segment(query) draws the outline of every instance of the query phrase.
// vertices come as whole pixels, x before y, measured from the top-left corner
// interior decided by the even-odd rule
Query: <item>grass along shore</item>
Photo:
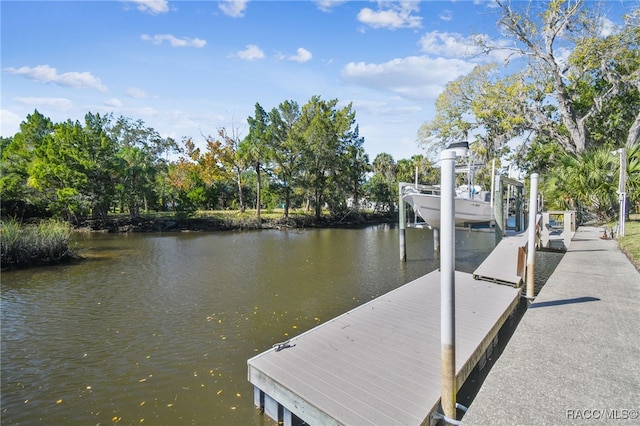
[[[123,215],[114,217],[109,224],[85,224],[84,229],[115,232],[192,231],[208,231],[238,229],[279,228],[327,227],[336,226],[344,227],[365,225],[369,223],[390,223],[395,220],[387,215],[368,212],[355,212],[339,217],[323,216],[319,222],[309,212],[299,211],[291,212],[289,219],[285,220],[281,211],[269,211],[262,214],[260,225],[256,219],[254,210],[243,213],[236,211],[203,211],[188,219],[178,219],[173,215],[165,213],[150,214],[138,219],[132,220]],[[74,230],[68,223],[57,220],[47,220],[34,224],[24,225],[12,219],[3,219],[0,223],[0,244],[1,248],[0,263],[2,269],[61,263],[79,257],[69,248],[69,241]],[[626,254],[638,270],[640,270],[640,213],[630,214],[630,218],[625,225],[625,236],[617,239],[619,246]]]
[[[13,219],[3,219],[0,223],[0,264],[2,269],[14,268],[42,264],[51,264],[60,263],[77,257],[69,247],[69,240],[73,231],[72,227],[67,223],[59,220],[45,220],[35,224],[24,225]]]

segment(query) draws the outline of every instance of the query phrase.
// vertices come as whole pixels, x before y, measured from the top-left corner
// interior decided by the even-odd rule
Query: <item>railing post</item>
[[[529,300],[533,300],[534,298],[535,274],[535,253],[536,231],[537,202],[538,194],[538,173],[533,173],[530,178],[529,218],[528,229],[527,267],[526,272],[526,296]]]
[[[503,195],[504,189],[504,185],[500,176],[495,176],[496,182],[495,186],[494,209],[495,231],[495,243],[496,245],[503,239],[504,235],[504,199]]]
[[[523,187],[519,186],[517,188],[516,205],[515,209],[516,215],[515,219],[516,225],[516,232],[520,232],[524,230],[523,204]]]
[[[455,192],[455,172],[456,152],[451,150],[444,150],[441,154],[441,210],[440,243],[441,305],[441,403],[444,415],[451,419],[456,419],[456,392],[457,394],[455,359],[456,350],[455,345],[455,204],[454,200]]]
[[[620,205],[620,212],[619,225],[617,231],[617,238],[625,236],[626,203],[626,186],[627,174],[626,170],[627,168],[626,149],[622,148],[618,150],[620,155],[620,163],[619,186],[618,192]]]
[[[570,245],[572,237],[572,213],[570,212],[565,212],[564,214],[563,233],[563,237],[565,248],[568,249]]]
[[[400,261],[406,261],[406,209],[405,204],[403,198],[403,189],[405,185],[401,182],[399,185],[399,239]]]

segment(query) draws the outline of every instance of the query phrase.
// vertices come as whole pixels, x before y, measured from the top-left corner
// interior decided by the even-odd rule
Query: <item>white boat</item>
[[[493,210],[490,191],[482,191],[480,187],[476,186],[470,187],[467,185],[462,185],[456,189],[456,195],[454,199],[455,213],[455,226],[465,226],[483,224],[489,224],[494,218]],[[404,186],[403,191],[403,200],[411,205],[413,209],[426,223],[430,228],[440,228],[440,207],[441,203],[439,187],[435,186],[429,187]]]
[[[456,173],[467,173],[467,184],[456,188],[456,194],[454,199],[455,219],[455,226],[467,226],[477,224],[489,224],[494,218],[494,211],[490,191],[483,191],[481,187],[473,184],[476,165],[470,155],[468,142],[459,142],[448,145],[447,150],[455,151],[458,158],[466,158],[466,163],[456,167]],[[441,208],[440,187],[419,185],[413,186],[404,186],[402,199],[410,204],[415,212],[423,219],[430,228],[440,228],[440,212]]]

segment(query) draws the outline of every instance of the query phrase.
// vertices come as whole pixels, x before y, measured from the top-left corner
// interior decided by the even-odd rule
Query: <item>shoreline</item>
[[[264,229],[291,230],[310,228],[356,228],[382,224],[390,224],[397,223],[397,215],[391,214],[355,212],[350,212],[346,215],[333,217],[323,216],[318,220],[313,216],[303,215],[291,215],[287,220],[283,217],[263,219],[259,222],[256,218],[246,217],[230,218],[220,218],[214,217],[204,218],[140,217],[135,219],[119,217],[113,217],[106,221],[91,219],[84,220],[72,228],[71,232],[78,233],[117,233],[121,234],[136,233],[191,232],[251,231]],[[3,261],[0,267],[1,272],[47,266],[67,265],[86,260],[72,248],[67,245],[63,251],[54,256],[50,252],[44,257],[31,257],[27,259],[14,259],[3,254]]]
[[[390,224],[397,223],[397,214],[351,212],[345,215],[332,217],[322,216],[318,221],[314,216],[300,215],[292,215],[287,218],[262,218],[259,223],[257,218],[218,218],[214,217],[206,218],[148,218],[142,217],[133,219],[129,218],[111,218],[105,222],[101,220],[86,220],[74,227],[74,232],[139,233],[166,232],[209,232],[243,230],[278,229],[329,228],[350,228],[382,224]]]

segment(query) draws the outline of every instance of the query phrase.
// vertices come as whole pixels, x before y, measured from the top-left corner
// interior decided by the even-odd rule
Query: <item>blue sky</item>
[[[499,11],[491,0],[461,1],[177,1],[155,0],[117,1],[0,1],[1,26],[1,114],[0,135],[7,137],[19,132],[19,123],[36,109],[56,122],[69,119],[82,121],[86,112],[109,113],[143,121],[162,135],[178,140],[190,136],[198,143],[205,141],[201,135],[217,135],[217,128],[236,129],[241,137],[247,134],[246,118],[253,115],[256,101],[267,111],[288,99],[303,105],[314,95],[339,100],[342,107],[351,102],[371,161],[382,151],[391,154],[396,160],[424,152],[415,142],[421,124],[434,118],[435,100],[448,82],[470,72],[476,64],[504,59],[504,54],[476,55],[469,38],[478,33],[497,43],[509,44],[496,26]],[[607,3],[610,21],[616,23],[633,2],[617,0]]]

